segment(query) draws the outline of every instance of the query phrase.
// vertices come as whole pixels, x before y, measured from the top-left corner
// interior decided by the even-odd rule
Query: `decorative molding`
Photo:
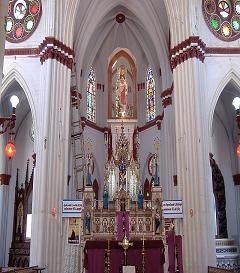
[[[0,174],[0,185],[7,185],[8,186],[10,182],[11,175],[5,174]]]
[[[240,186],[240,174],[235,174],[234,176],[233,174],[233,179],[235,187],[236,186]]]
[[[190,36],[189,38],[175,46],[174,48],[170,49],[170,62],[172,69],[176,68],[177,66],[178,65],[184,62],[190,58],[194,58],[194,57],[198,59],[202,62],[204,62],[205,54],[205,50],[206,46],[204,42],[198,37],[200,36]]]
[[[157,129],[160,130],[161,128],[161,123],[163,119],[164,115],[164,111],[162,114],[157,116],[154,120],[151,121],[146,123],[146,124],[141,127],[137,127],[139,133],[140,132],[141,132],[150,128],[156,125],[157,125]]]
[[[162,103],[163,107],[165,108],[170,105],[172,105],[172,96],[173,88],[174,86],[172,82],[172,86],[161,93]]]
[[[73,61],[74,53],[73,49],[72,49],[53,37],[45,37],[45,38],[39,47],[40,53],[40,61],[42,65],[47,59],[54,59],[71,69],[73,68]]]
[[[40,52],[39,48],[8,48],[10,49],[5,49],[5,56],[9,56],[26,55],[32,55],[39,56]]]
[[[121,13],[119,13],[118,15],[117,13],[115,20],[116,18],[116,22],[120,24],[124,22],[125,20],[125,15]]]
[[[240,54],[240,47],[224,47],[226,48],[222,47],[207,47],[205,51],[205,54]]]

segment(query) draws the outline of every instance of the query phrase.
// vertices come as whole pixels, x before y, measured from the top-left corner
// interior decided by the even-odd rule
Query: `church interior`
[[[240,272],[240,61],[240,0],[1,0],[0,7],[0,137],[0,272],[87,273],[208,273]]]

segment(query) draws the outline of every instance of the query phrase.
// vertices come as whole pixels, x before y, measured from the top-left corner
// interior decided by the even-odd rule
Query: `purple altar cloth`
[[[85,260],[84,265],[88,273],[104,273],[104,265],[105,249],[107,249],[107,241],[87,241],[84,251],[85,255]],[[164,246],[162,240],[149,240],[145,242],[145,249],[146,253],[145,258],[145,273],[163,273],[163,265],[165,261],[164,254]],[[124,262],[123,248],[119,246],[117,241],[111,241],[110,244],[111,253],[110,254],[110,273],[119,273],[121,266]],[[128,257],[128,265],[136,265],[139,273],[143,272],[142,271],[142,254],[141,256],[142,248],[142,241],[133,241],[133,246],[129,248],[127,255]]]

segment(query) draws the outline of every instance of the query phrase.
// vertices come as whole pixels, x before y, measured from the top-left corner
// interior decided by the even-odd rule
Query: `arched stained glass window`
[[[96,122],[96,80],[94,71],[91,67],[88,77],[87,86],[87,119],[93,122]]]
[[[150,68],[149,67],[147,71],[146,82],[146,86],[147,104],[147,121],[151,121],[151,120],[155,119],[156,115],[155,106],[155,81],[153,75],[152,69]]]
[[[202,0],[202,5],[204,17],[207,24],[212,33],[217,37],[222,40],[227,41],[231,41],[239,39],[240,35],[240,0]]]

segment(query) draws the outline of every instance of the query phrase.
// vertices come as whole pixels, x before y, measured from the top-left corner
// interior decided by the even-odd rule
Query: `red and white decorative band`
[[[74,52],[73,49],[72,49],[53,37],[46,37],[44,41],[40,44],[39,48],[40,52],[40,60],[42,65],[47,59],[55,59],[61,63],[65,65],[70,69],[72,69],[73,65]]]
[[[165,109],[168,105],[172,105],[172,97],[173,87],[173,83],[172,86],[161,93],[162,103],[162,104]]]
[[[200,36],[190,36],[190,37],[170,50],[170,60],[172,69],[176,68],[177,66],[190,58],[194,58],[195,57],[199,59],[199,60],[203,62],[205,57],[205,53],[206,47],[205,43],[198,37]]]

